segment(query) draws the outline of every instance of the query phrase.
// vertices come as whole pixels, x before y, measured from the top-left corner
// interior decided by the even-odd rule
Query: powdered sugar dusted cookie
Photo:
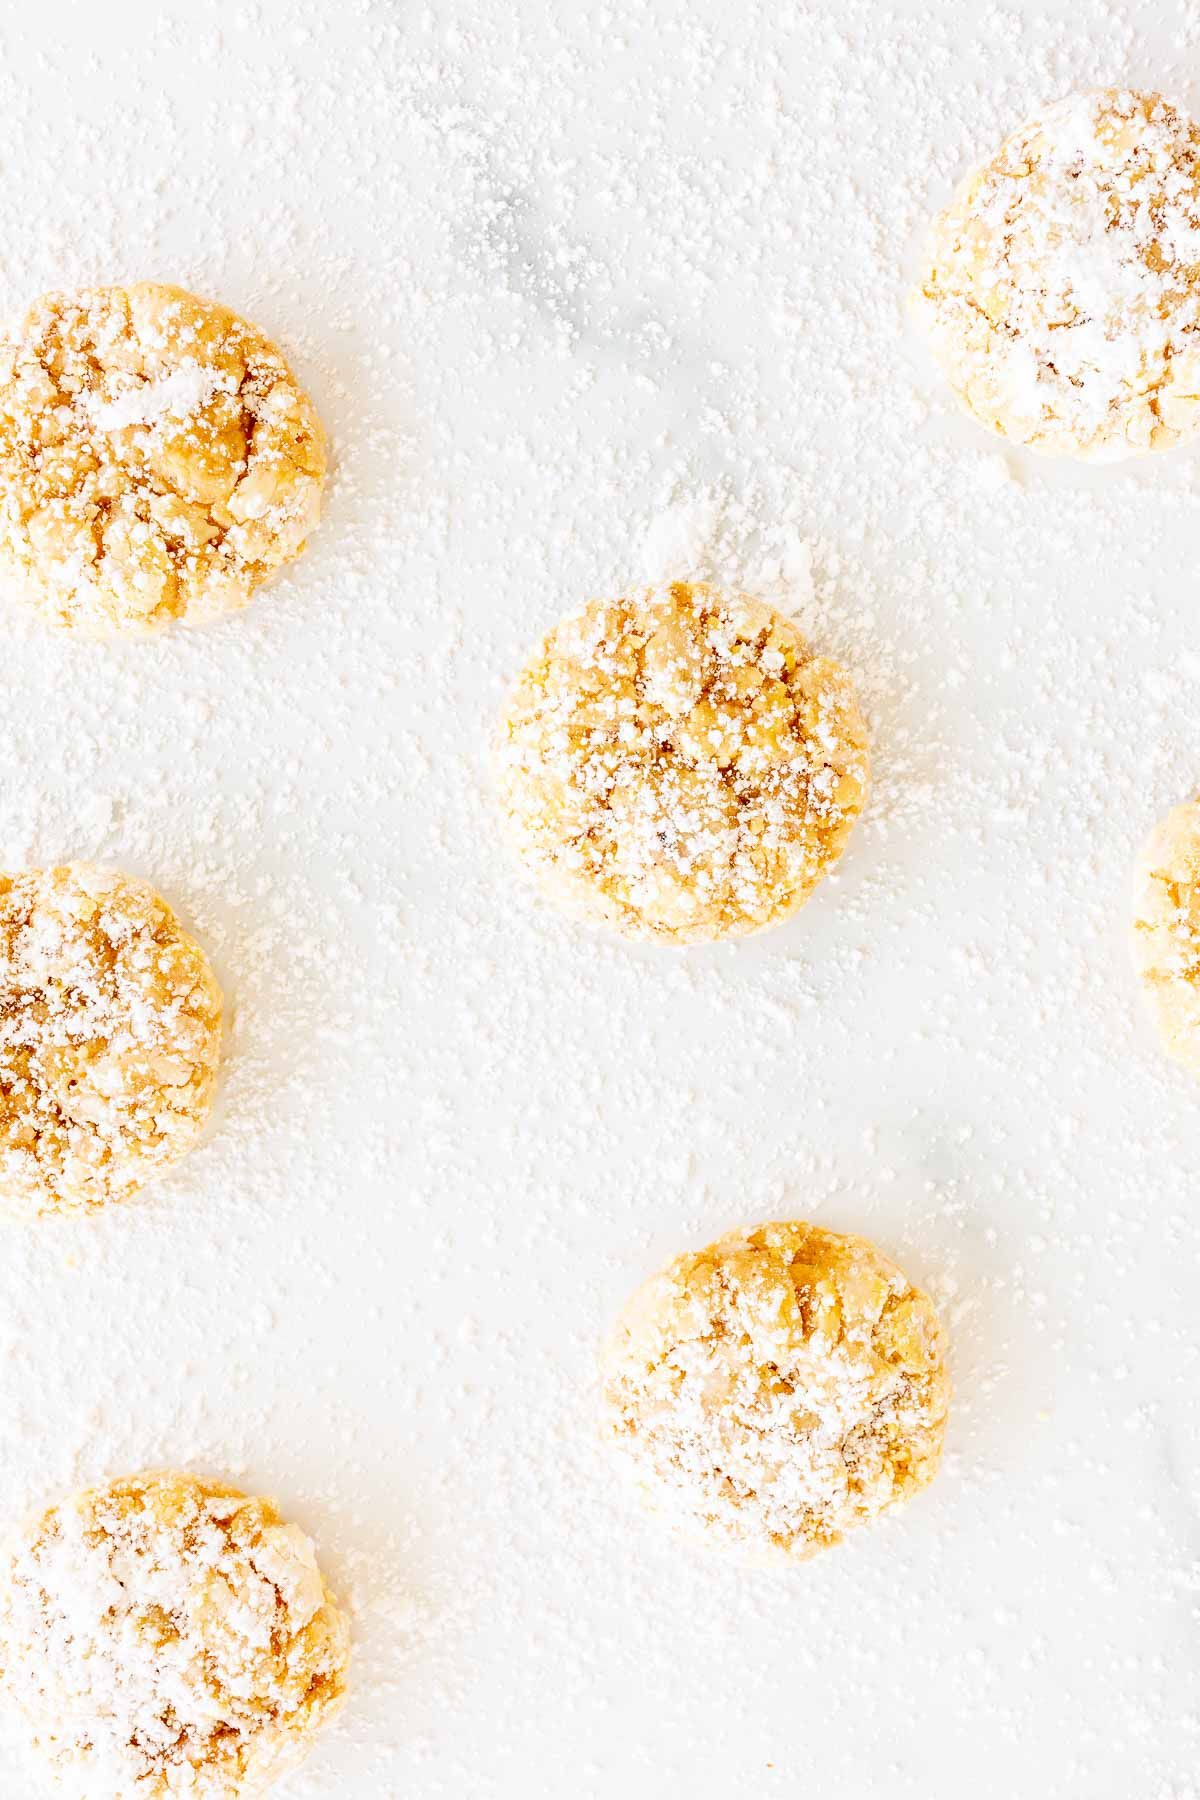
[[[124,1199],[180,1158],[198,1138],[211,1106],[220,1049],[222,1002],[217,982],[201,949],[180,926],[168,904],[141,880],[81,863],[0,877],[0,1206],[27,1212],[89,1208]]]
[[[652,1509],[686,1533],[759,1560],[806,1559],[925,1487],[939,1467],[949,1396],[944,1337],[929,1298],[867,1240],[793,1221],[732,1233],[699,1252],[681,1256],[643,1286],[627,1307],[605,1352],[604,1367],[605,1434]]]
[[[155,630],[179,618],[194,622],[242,607],[277,568],[298,556],[319,515],[326,463],[323,432],[312,406],[276,348],[228,309],[168,285],[144,284],[45,296],[0,344],[0,575],[7,575],[51,622],[92,632]]]
[[[779,922],[803,903],[838,858],[864,802],[870,768],[865,730],[849,681],[836,663],[812,656],[790,620],[754,598],[676,582],[629,598],[593,602],[550,632],[521,675],[501,724],[498,765],[501,803],[520,857],[548,893],[570,909],[636,937],[683,943],[739,935]]]
[[[1200,1075],[1200,799],[1176,807],[1154,828],[1135,864],[1133,959],[1150,1009],[1167,1052],[1195,1075]]]
[[[284,1523],[272,1501],[245,1496],[223,1484],[167,1472],[133,1477],[83,1492],[32,1521],[7,1548],[0,1566],[0,1694],[22,1714],[30,1737],[66,1790],[81,1800],[155,1800],[178,1795],[194,1800],[239,1800],[261,1794],[308,1755],[315,1734],[335,1715],[343,1700],[349,1650],[347,1624],[321,1578],[311,1541],[298,1527]]]
[[[923,311],[944,370],[967,411],[1004,436],[1043,451],[1095,459],[1113,459],[1170,447],[1196,434],[1200,416],[1200,128],[1156,94],[1102,89],[1066,98],[1017,131],[963,182],[953,203],[935,224],[932,263],[923,281]]]

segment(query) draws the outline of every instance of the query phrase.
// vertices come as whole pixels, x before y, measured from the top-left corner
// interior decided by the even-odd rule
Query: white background
[[[86,855],[152,876],[213,950],[235,1015],[221,1110],[209,1143],[140,1206],[87,1222],[10,1227],[0,1244],[0,1510],[9,1517],[86,1481],[161,1462],[223,1473],[274,1494],[309,1530],[356,1619],[356,1680],[344,1719],[286,1791],[313,1800],[775,1800],[1195,1800],[1200,1752],[1197,1089],[1161,1058],[1138,1008],[1125,946],[1131,856],[1157,815],[1200,786],[1200,464],[1196,452],[1097,473],[1031,462],[956,418],[904,316],[926,218],[965,166],[1041,103],[1082,84],[1125,79],[1200,104],[1200,13],[1194,5],[873,0],[451,0],[322,4],[39,0],[5,7],[0,26],[0,300],[12,312],[47,287],[158,276],[241,307],[293,353],[329,424],[338,464],[325,522],[302,565],[238,621],[147,645],[80,646],[5,617],[0,714],[0,867]],[[526,646],[564,610],[671,562],[794,603],[813,642],[854,667],[872,717],[878,788],[839,874],[789,926],[746,944],[674,954],[595,938],[544,913],[505,864],[488,799],[485,749],[499,699]],[[595,1347],[631,1287],[663,1259],[736,1223],[790,1214],[871,1233],[936,1293],[953,1335],[956,1402],[944,1475],[905,1515],[793,1574],[752,1573],[676,1546],[615,1493],[593,1436]],[[0,1752],[3,1800],[35,1794],[15,1752]]]

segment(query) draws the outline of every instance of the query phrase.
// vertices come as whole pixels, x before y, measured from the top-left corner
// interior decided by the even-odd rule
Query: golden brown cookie
[[[758,1560],[804,1560],[906,1499],[933,1479],[941,1454],[949,1397],[944,1335],[928,1297],[869,1241],[790,1220],[730,1234],[701,1251],[680,1256],[637,1291],[618,1323],[603,1360],[605,1434],[650,1508],[687,1534]]]
[[[1132,942],[1134,962],[1150,1010],[1166,1052],[1195,1075],[1200,1075],[1200,800],[1177,806],[1156,826],[1137,858],[1134,875],[1134,922]]]
[[[500,800],[519,857],[548,894],[565,907],[633,937],[685,943],[746,934],[779,922],[801,905],[838,858],[864,803],[870,769],[865,730],[848,678],[836,663],[811,655],[792,622],[757,599],[682,582],[631,597],[591,603],[551,631],[525,667],[502,719],[498,744]]]
[[[284,1523],[272,1502],[184,1474],[155,1472],[83,1492],[28,1523],[0,1558],[0,1695],[13,1704],[62,1786],[82,1800],[155,1800],[186,1795],[191,1800],[244,1800],[261,1794],[306,1757],[317,1734],[343,1702],[349,1650],[348,1625],[321,1578],[310,1539],[296,1526]]]
[[[127,1198],[178,1160],[199,1137],[212,1103],[220,1051],[222,1004],[220,990],[203,951],[180,926],[168,904],[144,881],[84,864],[74,864],[0,877],[0,1205],[26,1213],[91,1208]]]
[[[47,621],[93,633],[157,630],[174,620],[197,622],[243,607],[274,571],[299,555],[319,516],[326,461],[323,431],[310,402],[274,345],[228,309],[171,286],[145,284],[46,295],[0,343],[0,569]]]
[[[1169,448],[1195,435],[1200,422],[1200,158],[1200,128],[1157,94],[1111,89],[1070,96],[1022,127],[966,178],[951,205],[934,224],[932,255],[918,303],[944,371],[965,409],[1001,435],[1041,451],[1104,461]]]

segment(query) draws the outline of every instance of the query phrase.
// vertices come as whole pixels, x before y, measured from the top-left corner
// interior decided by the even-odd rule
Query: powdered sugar
[[[747,520],[755,539],[755,553],[742,566],[738,580],[743,589],[768,601],[790,616],[803,617],[813,604],[812,551],[799,522],[756,514],[746,507],[738,508],[730,519],[728,497],[717,488],[701,488],[668,503],[645,530],[638,561],[639,575],[653,585],[681,579],[712,581],[719,570],[730,571],[730,544],[745,536]]]
[[[169,641],[95,649],[12,628],[0,725],[0,868],[83,855],[151,878],[211,953],[234,1014],[216,1128],[147,1205],[7,1236],[0,1278],[0,1514],[151,1461],[232,1475],[314,1536],[333,1590],[354,1602],[357,1652],[344,1720],[285,1791],[312,1800],[661,1800],[665,1794],[942,1800],[1129,1800],[1195,1784],[1196,1594],[1176,1579],[1196,1562],[1195,1091],[1143,1025],[1125,948],[1131,856],[1153,821],[1197,788],[1195,563],[1200,491],[1190,454],[1100,471],[1035,462],[961,419],[902,313],[930,219],[961,173],[1057,96],[1107,82],[1149,84],[1195,104],[1192,5],[613,0],[606,10],[506,0],[82,9],[51,0],[5,18],[0,72],[4,312],[49,288],[157,274],[228,301],[286,348],[336,447],[326,520],[299,564],[238,619]],[[593,937],[533,906],[503,857],[485,767],[496,711],[529,646],[575,605],[647,578],[640,551],[652,519],[711,490],[721,503],[706,555],[721,586],[749,588],[781,521],[810,547],[812,583],[796,625],[853,673],[875,751],[873,796],[838,871],[793,922],[758,939],[673,954]],[[687,1555],[622,1506],[594,1437],[596,1348],[632,1288],[683,1248],[771,1215],[866,1231],[936,1298],[950,1338],[956,1395],[943,1474],[909,1512],[782,1580]],[[3,1753],[3,1800],[33,1800],[37,1779]]]
[[[127,387],[114,398],[106,399],[91,392],[83,396],[81,403],[93,426],[100,431],[115,432],[137,425],[153,429],[170,422],[184,422],[205,407],[218,392],[236,392],[236,384],[230,375],[200,364],[186,364],[159,377]]]

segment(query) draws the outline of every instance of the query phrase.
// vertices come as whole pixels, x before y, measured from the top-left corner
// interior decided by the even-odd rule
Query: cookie
[[[550,632],[521,674],[501,722],[497,749],[499,801],[518,856],[548,896],[571,911],[629,936],[680,944],[742,935],[778,923],[801,906],[839,857],[864,803],[870,773],[866,732],[849,680],[837,663],[811,655],[792,621],[755,598],[682,582],[629,597],[591,603]]]
[[[206,957],[165,903],[145,881],[80,863],[0,877],[0,1204],[24,1213],[87,1209],[126,1199],[178,1160],[199,1138],[213,1100],[221,1040],[222,996]]]
[[[966,410],[1002,436],[1037,450],[1085,459],[1110,460],[1171,448],[1194,436],[1200,423],[1200,257],[1200,128],[1156,93],[1112,89],[1072,95],[1023,126],[968,176],[934,227],[932,254],[917,303],[944,371]]]
[[[730,1234],[701,1251],[680,1256],[638,1291],[620,1319],[603,1359],[604,1436],[649,1507],[685,1534],[759,1562],[803,1561],[907,1499],[932,1480],[940,1460],[949,1398],[945,1339],[929,1298],[869,1241],[790,1220]]]
[[[94,634],[155,631],[178,619],[196,623],[241,608],[275,571],[298,556],[318,519],[326,466],[324,435],[311,403],[275,346],[230,310],[173,287],[150,283],[46,295],[0,343],[0,570],[50,623]]]
[[[1200,1076],[1200,800],[1177,806],[1156,826],[1138,856],[1134,874],[1134,918],[1132,940],[1134,963],[1149,1008],[1166,1052],[1194,1074]]]
[[[85,1491],[29,1522],[0,1557],[0,1697],[13,1706],[62,1787],[81,1800],[155,1800],[183,1794],[191,1800],[241,1800],[261,1794],[306,1757],[315,1736],[343,1704],[349,1649],[347,1624],[322,1579],[311,1541],[297,1526],[285,1523],[272,1502],[184,1474],[155,1472]]]

